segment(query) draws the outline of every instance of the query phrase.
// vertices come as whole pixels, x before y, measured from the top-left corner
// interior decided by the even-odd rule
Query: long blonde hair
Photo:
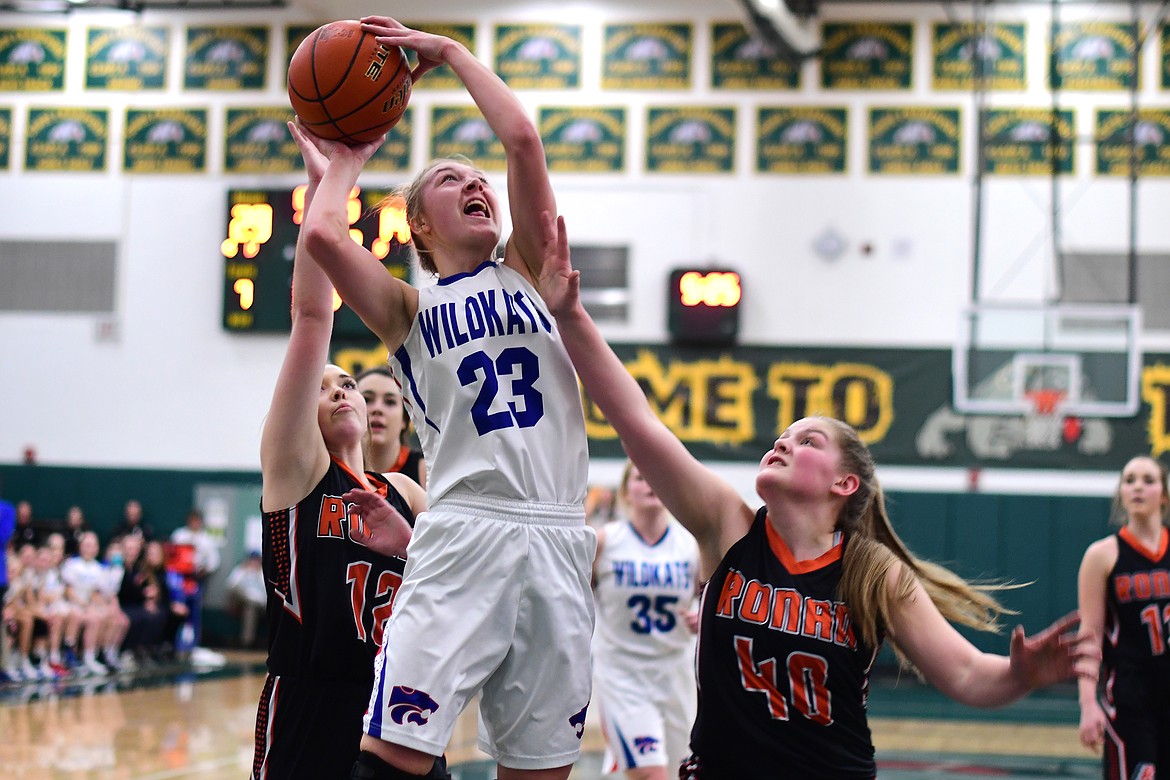
[[[929,597],[947,619],[979,630],[997,632],[1001,629],[999,616],[1012,613],[989,593],[1014,586],[1001,583],[970,583],[945,567],[915,557],[894,531],[887,512],[882,489],[875,475],[875,464],[868,448],[851,425],[831,418],[824,418],[836,432],[836,440],[842,454],[842,468],[858,477],[860,487],[848,498],[837,525],[848,537],[843,563],[840,596],[848,607],[855,628],[869,647],[875,647],[889,624],[892,603],[909,598],[916,582],[921,582]],[[886,583],[889,570],[898,560],[904,565],[895,592],[891,595]],[[910,664],[895,643],[894,649],[903,666]]]

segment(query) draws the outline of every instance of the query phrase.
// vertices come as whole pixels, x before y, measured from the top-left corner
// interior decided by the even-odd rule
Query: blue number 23
[[[543,396],[533,387],[539,376],[539,361],[535,354],[523,347],[511,347],[502,351],[494,361],[485,352],[480,351],[467,355],[460,364],[456,375],[465,388],[480,379],[482,383],[477,397],[470,411],[478,433],[482,436],[492,431],[514,426],[522,428],[534,426],[543,416]],[[488,411],[500,391],[500,377],[510,377],[511,399],[506,401],[509,410],[493,412]]]

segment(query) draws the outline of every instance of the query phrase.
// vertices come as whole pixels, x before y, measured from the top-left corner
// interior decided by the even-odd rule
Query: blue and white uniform
[[[590,691],[589,645],[594,623],[589,575],[597,539],[584,520],[588,451],[577,379],[552,318],[536,290],[516,271],[490,260],[471,273],[451,276],[419,291],[418,313],[403,345],[390,360],[428,463],[428,511],[419,517],[409,548],[403,585],[375,666],[376,679],[364,725],[367,734],[436,755],[443,753],[464,706],[480,691],[480,746],[503,766],[521,769],[551,768],[574,762],[578,756]]]
[[[699,552],[696,540],[682,525],[672,518],[665,533],[657,540],[647,540],[625,519],[604,526],[604,541],[594,567],[594,585],[598,615],[594,649],[596,693],[606,745],[602,768],[608,774],[646,766],[676,767],[688,753],[688,741],[696,710],[696,686],[694,668],[695,636],[685,623],[684,614],[695,608]]]

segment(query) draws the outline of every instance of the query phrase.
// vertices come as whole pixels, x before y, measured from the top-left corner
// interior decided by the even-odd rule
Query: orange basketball
[[[373,141],[385,133],[399,121],[408,103],[412,85],[409,64],[401,48],[381,45],[353,19],[330,22],[313,31],[298,47],[291,59],[288,72],[288,92],[291,104],[301,124],[318,136],[351,144]]]

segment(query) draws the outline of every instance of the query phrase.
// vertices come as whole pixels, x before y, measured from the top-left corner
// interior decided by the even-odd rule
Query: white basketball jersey
[[[420,289],[418,312],[404,343],[391,357],[390,365],[399,382],[426,460],[428,504],[432,506],[451,490],[517,500],[561,504],[581,504],[584,499],[589,461],[578,380],[552,318],[536,290],[516,271],[489,260],[473,272],[444,278],[434,285]]]
[[[681,616],[694,608],[699,553],[696,540],[677,520],[671,519],[666,533],[657,541],[644,541],[627,520],[606,523],[602,548],[595,566],[595,593],[597,605],[597,630],[595,647],[600,663],[610,663],[618,659],[634,657],[649,659],[659,658],[666,654],[693,649],[694,637]]]
[[[73,603],[87,605],[95,592],[106,592],[102,589],[107,585],[109,579],[104,565],[96,560],[86,560],[80,557],[72,557],[63,562],[61,568],[61,579],[73,590]]]

